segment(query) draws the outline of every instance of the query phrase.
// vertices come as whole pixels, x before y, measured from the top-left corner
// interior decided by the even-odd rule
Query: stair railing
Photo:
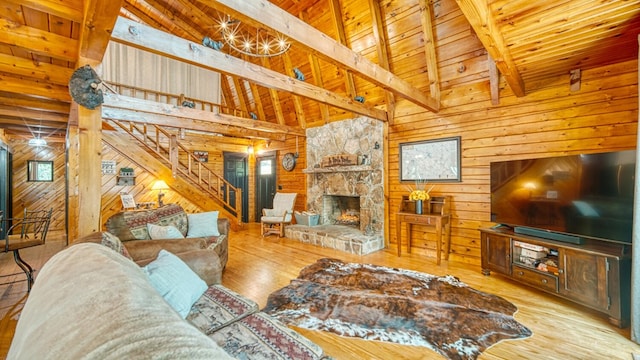
[[[183,145],[179,143],[177,136],[156,125],[139,124],[134,122],[108,119],[114,124],[140,143],[164,162],[168,164],[174,174],[179,173],[189,182],[197,186],[219,202],[229,211],[235,214],[240,224],[242,213],[242,194],[241,189],[234,186],[222,177],[210,169]],[[234,197],[235,201],[231,202]]]

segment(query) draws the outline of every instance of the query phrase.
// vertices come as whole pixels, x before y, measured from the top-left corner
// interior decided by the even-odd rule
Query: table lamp
[[[166,190],[170,189],[169,188],[165,181],[161,180],[157,180],[152,187],[152,190],[157,190],[159,191],[158,196],[158,207],[162,207],[163,205],[163,198],[165,194],[161,191]]]

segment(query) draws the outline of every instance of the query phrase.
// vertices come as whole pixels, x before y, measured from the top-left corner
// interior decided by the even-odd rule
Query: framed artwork
[[[53,161],[49,161],[27,160],[27,181],[34,182],[53,182]]]
[[[400,173],[400,181],[448,182],[461,182],[461,136],[430,140],[402,143],[401,142],[399,151]]]
[[[116,174],[116,161],[114,160],[102,160],[101,164],[102,168],[102,173],[103,175],[112,174],[110,175]]]
[[[136,208],[136,204],[132,194],[128,194],[123,193],[120,195],[124,210],[125,209]]]

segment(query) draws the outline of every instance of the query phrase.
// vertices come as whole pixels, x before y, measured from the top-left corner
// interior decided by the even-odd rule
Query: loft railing
[[[108,121],[117,126],[152,152],[161,160],[168,164],[174,174],[179,173],[192,184],[197,186],[219,202],[229,211],[237,217],[238,225],[242,220],[242,190],[234,186],[209,168],[184,146],[178,142],[177,136],[156,125],[139,124],[134,122],[109,119]]]
[[[192,107],[195,109],[217,113],[231,115],[238,117],[251,118],[251,115],[245,111],[212,102],[190,98],[182,94],[178,95],[161,92],[118,83],[108,82],[108,88],[121,95],[132,97],[140,99],[186,107]]]

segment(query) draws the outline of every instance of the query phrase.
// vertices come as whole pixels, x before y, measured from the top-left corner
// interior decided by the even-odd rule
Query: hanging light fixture
[[[39,137],[34,137],[36,138],[33,138],[28,141],[28,145],[31,146],[39,147],[43,146],[47,146],[47,144],[46,140]]]
[[[219,21],[219,25],[220,32],[225,43],[235,50],[246,55],[256,57],[269,57],[281,55],[289,49],[291,45],[283,35],[279,34],[274,36],[263,30],[257,28],[255,37],[246,32],[241,33],[240,28],[240,20],[231,19],[228,15],[227,18]]]

